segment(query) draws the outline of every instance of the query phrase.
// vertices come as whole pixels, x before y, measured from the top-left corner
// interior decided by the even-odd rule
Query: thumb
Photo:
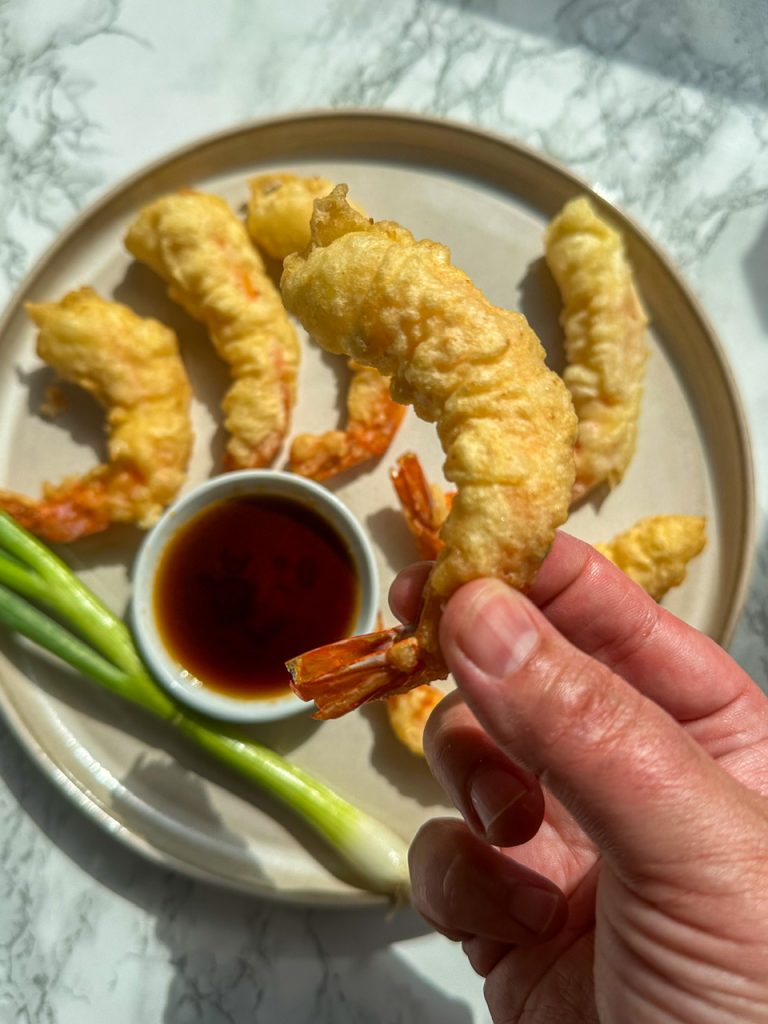
[[[727,849],[737,807],[747,791],[720,769],[673,718],[616,674],[566,641],[528,599],[496,580],[478,580],[463,587],[449,601],[440,624],[440,647],[465,699],[483,727],[511,759],[539,775],[544,785],[565,805],[618,871],[647,875],[650,863],[660,868],[694,860],[705,849]]]

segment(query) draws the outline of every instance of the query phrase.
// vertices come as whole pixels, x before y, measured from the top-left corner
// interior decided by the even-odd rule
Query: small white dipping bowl
[[[302,701],[291,692],[281,696],[239,699],[216,691],[197,678],[173,657],[164,644],[155,617],[154,585],[158,567],[167,546],[180,528],[206,508],[218,502],[237,497],[264,496],[292,501],[318,515],[332,527],[346,545],[351,556],[359,586],[358,614],[350,635],[370,632],[375,628],[378,614],[379,581],[375,559],[369,542],[359,522],[336,496],[319,484],[294,474],[268,470],[247,470],[228,473],[212,478],[169,507],[144,540],[135,561],[131,615],[136,642],[149,670],[174,698],[200,712],[213,717],[242,723],[271,721],[311,709],[312,705]]]

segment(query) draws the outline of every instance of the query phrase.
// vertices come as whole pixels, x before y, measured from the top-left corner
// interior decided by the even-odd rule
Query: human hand
[[[560,533],[527,599],[492,579],[468,583],[449,600],[441,622],[440,645],[459,687],[433,711],[425,736],[425,752],[432,770],[465,818],[431,820],[416,835],[410,857],[414,905],[441,933],[461,942],[474,969],[485,978],[486,999],[496,1024],[516,1022],[642,1024],[768,1022],[768,698],[719,646],[660,607],[590,546]],[[417,565],[399,576],[391,591],[392,608],[405,620],[414,619],[427,568]]]

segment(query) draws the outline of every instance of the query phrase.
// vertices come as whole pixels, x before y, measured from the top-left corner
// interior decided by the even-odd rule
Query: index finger
[[[742,745],[768,732],[765,697],[756,685],[720,646],[661,607],[589,544],[559,531],[528,595],[567,640],[617,673],[683,723],[705,720],[698,728],[705,734],[698,737],[716,757],[730,750],[730,737],[738,731]],[[394,611],[404,620],[417,617],[421,593],[432,563],[419,563],[403,571],[394,582],[390,597]]]
[[[758,687],[719,645],[660,606],[620,570],[588,544],[562,532],[558,534],[528,595],[555,627],[569,642],[611,669],[683,723],[721,712],[734,701],[747,699],[762,709],[764,698]]]
[[[423,592],[430,572],[435,563],[423,561],[412,564],[399,572],[391,585],[389,593],[389,602],[392,612],[405,624],[409,624],[415,621],[418,617],[422,601]]]

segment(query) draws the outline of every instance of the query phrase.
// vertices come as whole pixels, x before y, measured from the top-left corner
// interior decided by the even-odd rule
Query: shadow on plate
[[[416,543],[409,531],[402,513],[399,509],[384,507],[366,517],[365,524],[370,536],[375,537],[380,551],[391,571],[396,573],[420,559]]]
[[[60,702],[79,715],[114,728],[136,739],[146,748],[157,753],[147,763],[139,759],[119,781],[128,787],[131,779],[140,778],[142,772],[151,771],[153,783],[146,791],[148,805],[156,810],[161,820],[164,805],[169,819],[174,818],[174,808],[185,805],[190,829],[202,836],[208,835],[216,823],[212,818],[213,812],[200,780],[223,789],[251,805],[276,822],[288,833],[320,864],[333,875],[355,886],[359,881],[315,833],[278,802],[200,752],[170,727],[78,675],[45,654],[6,634],[0,633],[0,653],[19,666],[25,677],[55,702]],[[252,737],[279,751],[287,745],[266,737],[267,726],[261,726],[261,735]],[[141,835],[147,830],[138,818],[134,824]],[[160,787],[157,779],[167,774],[167,781]],[[306,717],[307,728],[316,727],[316,723]],[[295,727],[298,734],[302,726],[298,722]]]
[[[562,329],[559,322],[559,314],[562,307],[562,298],[543,257],[530,262],[527,267],[526,272],[519,285],[519,297],[520,309],[541,341],[547,356],[547,365],[555,372],[562,375],[565,365]]]
[[[322,432],[326,431],[343,429],[346,425],[347,413],[347,395],[352,375],[346,357],[329,352],[321,347],[309,336],[306,341],[306,345],[315,350],[319,357],[322,365],[323,371],[335,380],[335,421],[324,424]],[[306,389],[307,382],[300,379],[298,388],[297,405],[306,397],[302,389],[302,383]],[[334,482],[338,477],[332,477],[327,481],[323,481],[324,484]],[[294,430],[289,437],[289,445],[296,433]]]
[[[375,701],[357,711],[369,722],[373,738],[370,760],[372,767],[395,786],[402,795],[426,807],[438,805],[448,810],[453,809],[441,788],[432,775],[424,759],[412,753],[396,738],[388,721],[386,708],[383,702]]]
[[[54,866],[55,878],[71,886],[96,916],[116,908],[104,890],[137,907],[142,918],[120,909],[110,943],[116,972],[118,958],[135,955],[135,940],[118,925],[145,931],[143,914],[154,920],[154,934],[141,939],[142,955],[168,967],[169,986],[155,1019],[170,1024],[187,1022],[192,1005],[199,1020],[227,1019],[236,1024],[251,1024],[256,1006],[267,1011],[264,1020],[362,1020],[386,997],[404,1018],[430,1024],[471,1024],[473,1017],[466,1005],[446,995],[415,972],[390,945],[431,934],[431,928],[409,908],[390,913],[385,906],[355,910],[311,909],[277,904],[187,878],[143,858],[121,844],[70,803],[28,757],[4,721],[0,720],[0,773],[16,801],[46,839],[35,838],[39,857],[10,862],[6,867],[15,884],[9,899],[27,914],[36,912],[30,891],[46,879],[30,875],[31,865],[38,871],[42,842],[51,841],[77,868],[76,874]],[[88,928],[92,937],[104,937],[97,918]],[[81,872],[88,874],[98,887],[83,882]],[[150,783],[154,769],[148,769],[144,779]]]
[[[105,429],[105,417],[103,408],[90,394],[70,382],[64,381],[46,364],[28,373],[16,368],[16,374],[20,384],[26,391],[29,416],[47,418],[79,445],[91,447],[94,453],[94,464],[106,460]],[[55,387],[60,393],[61,401],[55,414],[46,416],[43,409],[48,399],[48,391]],[[62,478],[67,472],[62,471]]]
[[[322,723],[312,718],[313,704],[307,702],[304,713],[299,712],[287,718],[273,722],[247,725],[243,727],[244,734],[255,741],[268,746],[283,756],[290,757],[291,753],[306,743],[311,736],[320,728]]]
[[[227,435],[222,425],[221,403],[230,382],[227,367],[215,353],[207,330],[167,296],[165,283],[153,272],[140,263],[134,262],[129,265],[122,280],[113,290],[113,297],[131,308],[140,316],[155,318],[174,330],[178,338],[181,355],[190,380],[193,394],[206,408],[211,418],[218,426],[211,439],[210,452],[214,468],[221,465]]]

